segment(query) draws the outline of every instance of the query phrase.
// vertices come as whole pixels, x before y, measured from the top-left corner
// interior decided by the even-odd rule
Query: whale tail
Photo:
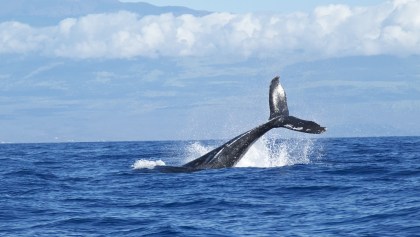
[[[273,78],[270,85],[269,98],[270,114],[269,121],[272,122],[274,127],[283,127],[292,130],[300,132],[319,134],[325,132],[327,128],[322,127],[318,124],[312,121],[308,121],[297,118],[293,116],[289,116],[289,112],[287,104],[287,99],[286,94],[280,82],[280,78],[278,77]]]

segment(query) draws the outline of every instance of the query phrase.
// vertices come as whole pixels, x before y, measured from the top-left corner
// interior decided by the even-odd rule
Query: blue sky
[[[301,118],[314,120],[329,128],[323,137],[420,135],[420,127],[417,122],[420,110],[420,2],[407,0],[381,1],[267,1],[212,1],[212,6],[206,5],[211,1],[148,1],[159,6],[174,5],[186,6],[192,9],[173,7],[156,7],[134,3],[121,3],[115,0],[66,1],[66,9],[52,0],[44,0],[42,6],[32,7],[29,0],[14,1],[4,0],[4,11],[0,10],[0,136],[0,142],[126,141],[131,140],[212,139],[227,139],[264,122],[268,117],[268,86],[271,78],[279,74],[286,90],[291,114]],[[270,134],[279,137],[303,135],[278,129]]]

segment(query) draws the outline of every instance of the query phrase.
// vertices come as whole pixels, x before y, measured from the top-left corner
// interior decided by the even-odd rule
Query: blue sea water
[[[154,168],[155,165],[180,165],[216,146],[220,141],[117,142],[40,144],[0,144],[0,236],[420,236],[420,137],[380,137],[375,138],[339,138],[274,140],[264,139],[253,147],[238,167],[185,173],[163,173]]]

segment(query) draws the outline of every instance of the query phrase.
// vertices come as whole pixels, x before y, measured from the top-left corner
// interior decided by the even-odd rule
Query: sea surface
[[[20,144],[0,144],[0,236],[331,236],[420,236],[420,137],[377,137],[373,138],[272,139],[264,138],[255,144],[237,167],[186,173],[167,173],[159,171],[156,166],[178,166],[220,145],[223,141],[108,142],[90,143]]]

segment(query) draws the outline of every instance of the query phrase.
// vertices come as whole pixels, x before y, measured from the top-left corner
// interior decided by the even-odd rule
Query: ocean
[[[155,165],[179,166],[219,145],[223,141],[181,141],[125,142],[27,144],[0,144],[0,236],[263,236],[420,236],[420,137],[374,137],[370,138],[273,139],[265,138],[257,142],[235,168],[205,170],[187,173],[168,173],[159,171]]]

